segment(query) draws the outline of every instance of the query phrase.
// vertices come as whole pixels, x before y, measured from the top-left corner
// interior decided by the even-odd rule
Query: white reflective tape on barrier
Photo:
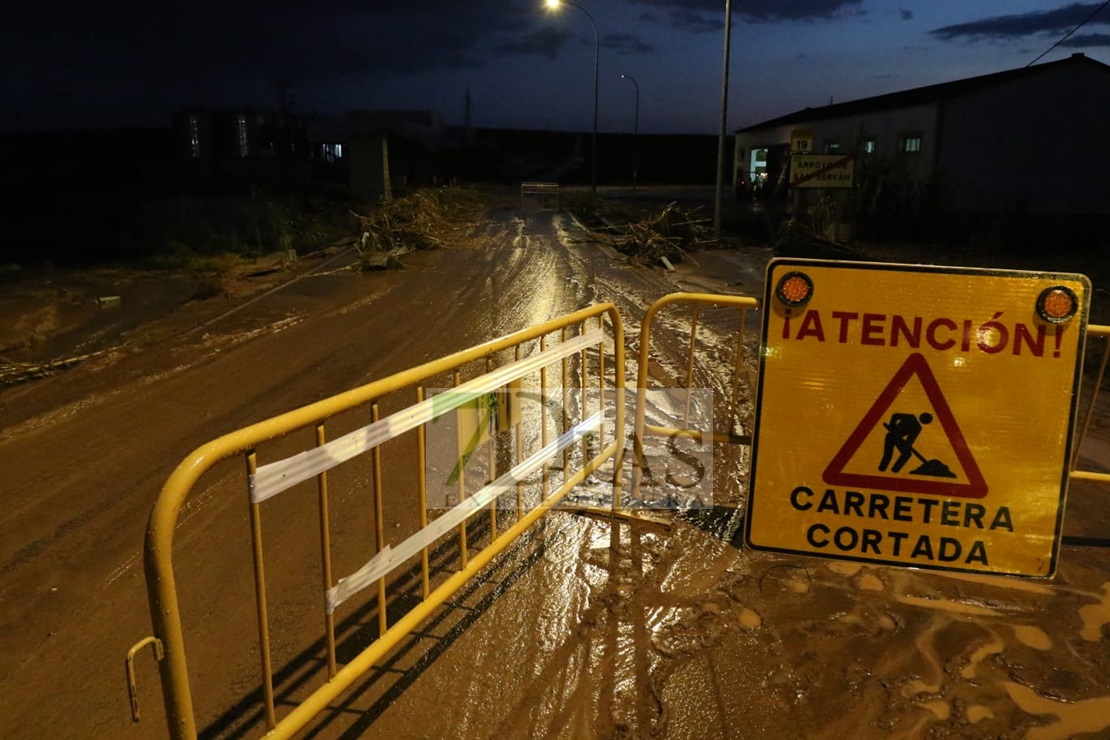
[[[388,574],[397,565],[404,562],[459,525],[474,513],[509,491],[561,452],[586,437],[597,432],[602,422],[601,412],[597,412],[569,430],[554,441],[532,455],[489,484],[484,487],[420,530],[394,547],[387,545],[356,572],[340,580],[326,593],[326,609],[329,614],[349,597]]]
[[[597,328],[529,357],[506,365],[492,372],[461,384],[457,388],[426,400],[322,445],[282,460],[260,466],[249,481],[251,503],[259,503],[299,483],[309,480],[333,467],[478,398],[543,367],[604,341],[604,329]]]

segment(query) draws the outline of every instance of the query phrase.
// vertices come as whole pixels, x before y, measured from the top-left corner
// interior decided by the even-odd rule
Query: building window
[[[201,154],[201,150],[199,132],[199,124],[197,116],[191,114],[188,118],[189,139],[190,149],[190,156],[195,159],[200,158]]]
[[[875,153],[876,147],[876,138],[872,136],[873,137],[863,137],[861,144],[861,151],[867,154],[871,154]]]
[[[918,132],[913,133],[899,135],[899,144],[898,149],[900,153],[917,154],[921,152],[922,144],[922,134]]]
[[[247,157],[249,152],[248,143],[248,139],[247,124],[245,116],[240,115],[237,119],[237,127],[239,151],[240,157]]]
[[[824,143],[824,149],[825,153],[834,153],[839,152],[841,148],[841,144],[839,139],[826,139]]]
[[[759,149],[754,151],[754,161],[757,163],[765,163],[767,160],[767,149]]]
[[[334,145],[334,152],[336,158],[343,158],[343,145],[339,143]]]

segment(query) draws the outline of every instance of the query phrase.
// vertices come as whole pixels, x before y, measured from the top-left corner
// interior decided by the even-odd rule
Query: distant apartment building
[[[195,109],[184,110],[175,117],[174,125],[180,157],[193,160],[220,159],[245,159],[308,158],[310,153],[305,117],[261,109],[245,108],[212,111]]]

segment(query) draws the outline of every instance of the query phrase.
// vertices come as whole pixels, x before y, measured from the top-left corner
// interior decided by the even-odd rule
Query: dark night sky
[[[181,107],[277,106],[279,82],[287,80],[296,112],[334,113],[357,108],[432,109],[451,123],[462,123],[466,90],[471,89],[474,125],[585,131],[591,128],[594,36],[587,16],[575,7],[547,11],[540,0],[318,0],[314,2],[85,2],[17,1],[0,26],[4,102],[0,104],[0,131],[99,126],[162,126]],[[1057,0],[734,0],[729,127],[736,128],[799,109],[1024,66],[1101,6],[1102,2],[1061,3]],[[640,131],[713,133],[720,122],[724,0],[578,0],[596,20],[601,36],[600,129],[629,132],[634,122],[635,88],[621,74],[631,75],[640,85]],[[1105,9],[1042,61],[1052,61],[1079,50],[1100,61],[1110,61],[1110,9]]]

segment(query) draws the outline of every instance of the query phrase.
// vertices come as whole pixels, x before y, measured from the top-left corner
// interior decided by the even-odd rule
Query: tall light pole
[[[637,81],[631,75],[621,74],[621,78],[630,80],[633,84],[635,88],[635,106],[634,129],[634,147],[633,158],[634,162],[633,175],[633,191],[637,189],[638,171],[638,131],[639,103],[640,95]]]
[[[598,120],[599,74],[599,61],[600,39],[598,28],[594,18],[584,7],[570,0],[546,0],[546,6],[553,10],[564,4],[577,8],[585,14],[593,27],[595,38],[594,79],[593,124],[592,141],[591,184],[591,192],[596,194],[597,184],[597,142]]]
[[[714,216],[714,237],[719,243],[721,234],[721,219],[725,150],[725,141],[727,122],[727,110],[730,58],[731,20],[731,0],[725,0],[724,50],[723,59],[723,74],[721,102],[721,116],[718,145],[718,156]]]

